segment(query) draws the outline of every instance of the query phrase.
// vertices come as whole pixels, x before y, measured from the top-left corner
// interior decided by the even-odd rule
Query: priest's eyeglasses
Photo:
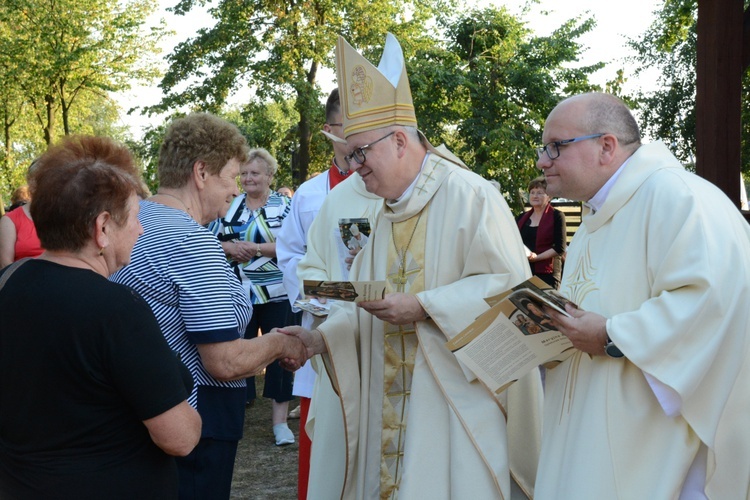
[[[345,161],[351,165],[353,161],[361,165],[366,161],[366,157],[365,150],[369,149],[374,145],[383,140],[389,137],[395,133],[395,131],[393,131],[369,144],[360,147],[353,150],[351,154],[345,156]]]
[[[550,142],[541,147],[535,148],[538,156],[541,160],[543,154],[547,154],[550,160],[554,160],[560,156],[560,146],[566,145],[585,140],[598,138],[604,135],[604,133],[597,133],[599,134],[594,134],[582,136],[570,139]]]

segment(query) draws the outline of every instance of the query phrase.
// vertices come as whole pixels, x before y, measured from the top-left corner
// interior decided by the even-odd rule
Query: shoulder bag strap
[[[30,259],[30,257],[26,257],[17,261],[10,265],[0,278],[0,291],[2,289],[12,274],[24,263]]]

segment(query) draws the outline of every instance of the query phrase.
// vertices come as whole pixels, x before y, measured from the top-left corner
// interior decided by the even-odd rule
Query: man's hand
[[[606,322],[607,318],[595,313],[578,309],[567,303],[566,310],[572,317],[568,317],[546,306],[545,311],[552,319],[557,330],[558,330],[571,340],[575,348],[592,355],[605,355],[604,347],[607,342]]]
[[[420,303],[414,295],[402,293],[392,293],[386,295],[384,299],[373,301],[359,302],[358,306],[364,309],[375,316],[379,319],[394,325],[403,325],[425,320],[427,316],[426,312]]]
[[[316,354],[327,352],[327,349],[321,333],[317,330],[308,330],[299,326],[289,326],[284,328],[274,329],[270,332],[282,334],[299,341],[303,345],[305,354],[301,362],[293,358],[285,358],[280,360],[280,364],[286,369],[290,371],[294,371],[298,369],[311,357]]]
[[[308,360],[308,351],[301,338],[285,335],[275,329],[263,335],[277,337],[282,346],[282,352],[278,359],[282,367],[290,371],[294,371],[300,368]]]

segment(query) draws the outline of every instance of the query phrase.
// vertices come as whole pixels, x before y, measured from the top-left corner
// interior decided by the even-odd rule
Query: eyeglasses
[[[570,139],[550,142],[541,147],[535,148],[538,156],[540,160],[545,152],[552,161],[560,156],[560,146],[566,145],[585,140],[598,138],[606,134],[602,133],[596,134],[587,135]]]
[[[369,144],[360,147],[355,149],[351,154],[344,156],[347,163],[351,165],[353,159],[357,164],[363,164],[366,160],[365,150],[370,148],[379,142],[389,137],[395,133],[394,131]]]

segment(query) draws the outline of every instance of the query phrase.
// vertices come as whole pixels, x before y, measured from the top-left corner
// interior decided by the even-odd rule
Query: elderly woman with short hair
[[[248,339],[257,337],[259,328],[264,334],[290,323],[291,308],[285,289],[282,284],[283,276],[276,259],[276,239],[284,220],[291,211],[291,199],[274,191],[270,187],[278,167],[277,162],[267,150],[259,148],[250,150],[247,161],[240,166],[240,181],[245,193],[234,199],[225,217],[217,219],[210,227],[220,240],[224,251],[253,304],[253,317],[246,328],[244,337]],[[279,446],[294,443],[294,435],[287,425],[288,405],[292,399],[293,373],[285,371],[276,360],[266,368],[263,396],[272,399],[272,420],[275,443]],[[256,397],[254,379],[247,379],[248,387],[247,403],[251,403]]]
[[[143,230],[138,220],[137,173],[130,151],[108,139],[92,137],[73,137],[47,151],[39,160],[33,178],[35,204],[30,208],[45,251],[39,258],[19,261],[4,269],[0,278],[0,484],[0,498],[177,498],[178,478],[174,455],[187,456],[200,439],[201,418],[186,400],[192,388],[192,377],[167,344],[147,303],[129,288],[107,281],[108,276],[128,263],[134,244]]]
[[[169,127],[159,153],[158,169],[159,187],[157,194],[141,203],[140,219],[145,231],[134,248],[132,263],[115,275],[112,279],[135,288],[151,306],[168,342],[192,372],[196,385],[188,400],[202,416],[204,424],[200,443],[189,456],[178,460],[181,499],[229,498],[237,444],[243,429],[246,387],[244,378],[260,373],[267,364],[278,358],[305,359],[305,349],[299,341],[283,334],[272,333],[256,339],[246,340],[241,338],[252,312],[249,299],[227,262],[216,238],[204,225],[224,215],[238,193],[237,180],[240,165],[246,161],[248,152],[245,140],[235,125],[212,115],[198,112],[174,121]]]

